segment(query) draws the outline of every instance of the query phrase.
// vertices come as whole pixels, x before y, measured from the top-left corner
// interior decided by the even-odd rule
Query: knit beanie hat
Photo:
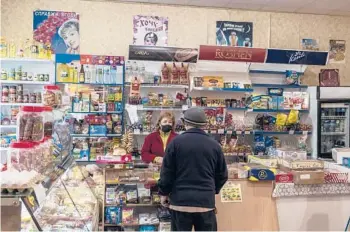
[[[207,124],[207,118],[204,111],[202,109],[198,108],[191,108],[187,110],[186,110],[184,114],[184,121],[190,124],[199,126],[203,126]]]

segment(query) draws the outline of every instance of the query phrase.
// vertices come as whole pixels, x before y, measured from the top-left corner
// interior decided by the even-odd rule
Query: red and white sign
[[[325,178],[324,176],[325,183],[348,183],[349,181],[348,176],[349,178],[349,173],[345,173],[335,172],[329,171],[331,172],[325,172]]]
[[[280,173],[276,175],[275,178],[276,183],[293,183],[293,174],[291,173]]]
[[[221,61],[245,62],[264,63],[266,58],[267,53],[267,49],[258,48],[240,47],[222,46],[218,46],[200,45],[199,56],[198,60]]]

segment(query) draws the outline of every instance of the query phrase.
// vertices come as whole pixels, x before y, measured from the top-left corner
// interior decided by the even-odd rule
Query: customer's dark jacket
[[[177,206],[185,206],[211,208],[215,208],[215,194],[218,194],[228,178],[227,167],[221,147],[217,141],[207,135],[203,130],[193,128],[178,136],[171,141],[167,148],[163,161],[159,183],[159,190],[160,194],[165,196],[170,195],[170,204]]]

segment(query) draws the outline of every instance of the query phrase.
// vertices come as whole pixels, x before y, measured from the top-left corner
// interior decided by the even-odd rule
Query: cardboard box
[[[228,178],[231,179],[244,179],[248,178],[248,169],[247,171],[244,167],[244,164],[239,163],[237,164],[233,164],[227,165],[228,171]]]
[[[350,148],[333,148],[332,151],[332,155],[333,161],[334,159],[336,163],[341,164],[342,164],[344,156],[345,157],[346,157],[350,158]]]
[[[307,153],[306,151],[296,150],[278,149],[276,149],[277,155],[278,157],[283,159],[298,160],[306,160],[307,158]]]
[[[275,180],[275,175],[277,172],[277,170],[273,168],[268,168],[261,165],[250,163],[252,164],[249,164],[245,165],[246,170],[248,170],[248,180],[253,181],[260,181]]]
[[[294,183],[293,180],[294,180],[293,175],[292,173],[290,173],[280,172],[276,174],[275,178],[275,182],[278,183]]]
[[[296,184],[324,184],[324,178],[325,174],[323,170],[309,170],[307,171],[292,171],[295,185]]]
[[[262,165],[266,167],[273,168],[277,168],[278,166],[278,162],[277,158],[272,157],[268,156],[259,156],[249,155],[248,158],[248,163],[253,163]]]
[[[280,168],[284,170],[281,171],[300,170],[313,170],[324,169],[324,162],[319,160],[299,160],[283,159],[279,159]]]
[[[324,177],[325,183],[348,183],[349,181],[349,173],[347,173],[341,172],[335,169],[325,169],[325,175]]]

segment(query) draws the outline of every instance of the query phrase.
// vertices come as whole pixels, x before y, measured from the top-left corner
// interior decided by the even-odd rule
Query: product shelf
[[[214,88],[198,87],[193,87],[192,90],[199,91],[207,91],[224,92],[252,92],[255,90],[248,88]]]
[[[265,70],[249,70],[249,73],[253,73],[268,74],[283,75],[287,74],[286,73],[286,71],[281,71]],[[305,74],[302,72],[297,72],[297,74],[301,75]]]
[[[189,86],[188,85],[172,84],[162,84],[146,83],[141,83],[141,87],[146,88],[163,88],[174,89],[178,89],[189,88]],[[125,83],[125,86],[130,86],[131,84],[132,83],[129,82]]]
[[[147,106],[139,105],[137,106],[137,110],[142,111],[142,110],[147,111],[157,111],[168,110],[179,111],[183,111],[184,109],[183,105],[182,107],[169,107],[153,106],[155,107],[151,106]]]
[[[271,112],[271,113],[273,112],[278,113],[289,112],[293,109],[248,109],[247,112]],[[298,110],[299,112],[303,113],[307,113],[310,111],[308,110]],[[297,110],[296,108],[295,110]]]
[[[62,85],[67,84],[82,85],[89,85],[104,86],[121,86],[124,84],[120,83],[84,83],[68,82],[57,82],[56,80],[56,84],[64,84]]]
[[[0,129],[16,129],[17,127],[17,125],[0,125]]]
[[[321,135],[330,136],[344,136],[348,134],[345,132],[321,132]]]
[[[248,109],[247,107],[224,107],[226,106],[218,107],[207,107],[197,106],[192,107],[195,108],[200,108],[204,110],[211,109],[216,109],[223,108],[229,111],[237,110],[244,111]]]
[[[34,85],[49,85],[53,84],[52,82],[38,81],[16,81],[6,80],[2,80],[1,79],[0,84],[19,84]]]
[[[71,134],[71,137],[81,137],[85,138],[83,137],[87,138],[102,137],[120,137],[123,135],[121,134],[95,134],[97,135],[91,134]]]
[[[293,88],[300,89],[304,88],[305,89],[309,87],[306,85],[292,85],[276,84],[265,84],[253,83],[252,86],[253,87],[271,88]]]
[[[312,132],[310,131],[268,131],[258,130],[254,130],[254,134],[279,134],[294,135],[294,134],[297,135],[308,134],[312,134]]]
[[[132,227],[148,225],[158,226],[161,223],[150,223],[146,224],[132,223],[124,223],[120,224],[104,224],[105,228],[106,226],[109,227]]]
[[[0,106],[43,106],[43,103],[0,103]]]
[[[67,113],[72,114],[121,114],[124,112],[122,111],[104,111],[98,112],[94,111],[90,112],[92,111],[88,112],[81,112],[71,111]]]
[[[39,63],[44,63],[53,64],[54,62],[53,60],[43,59],[27,58],[0,58],[0,62],[22,62]]]
[[[120,207],[118,206],[127,207],[158,207],[162,205],[158,204],[121,204],[123,205],[117,204],[105,204],[105,207]]]

